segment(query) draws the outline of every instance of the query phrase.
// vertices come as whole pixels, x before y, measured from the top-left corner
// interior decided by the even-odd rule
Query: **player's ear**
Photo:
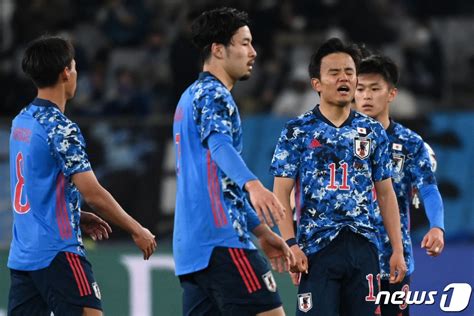
[[[71,69],[67,67],[65,67],[62,72],[61,72],[59,76],[59,80],[62,82],[67,82],[69,80],[70,76]]]
[[[211,54],[218,59],[222,59],[224,56],[224,48],[225,48],[223,44],[216,43],[212,43],[211,48]]]
[[[319,93],[321,92],[321,83],[320,79],[316,78],[311,78],[311,85],[313,89]]]
[[[392,87],[390,90],[388,100],[388,102],[392,102],[395,98],[398,92],[398,89],[396,87]]]

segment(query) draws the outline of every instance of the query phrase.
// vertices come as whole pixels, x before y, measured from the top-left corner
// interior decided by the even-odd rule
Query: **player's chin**
[[[239,78],[239,81],[243,81],[247,80],[251,77],[251,73],[249,72],[245,74]]]

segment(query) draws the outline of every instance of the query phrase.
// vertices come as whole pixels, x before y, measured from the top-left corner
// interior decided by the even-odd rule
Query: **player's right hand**
[[[155,235],[154,235],[147,229],[143,227],[141,227],[141,229],[136,233],[132,234],[132,237],[134,241],[138,248],[142,251],[144,256],[144,260],[148,260],[155,250],[157,246],[156,240],[155,239]]]
[[[291,272],[297,273],[301,272],[308,273],[308,260],[305,254],[300,248],[298,245],[293,245],[290,249],[292,252],[295,258],[295,265],[291,266],[290,269]]]
[[[399,251],[401,252],[393,252],[391,257],[390,260],[390,277],[389,282],[390,284],[399,283],[404,279],[405,275],[406,275],[407,269],[404,257],[403,252]]]
[[[279,224],[281,220],[285,218],[285,212],[284,208],[274,194],[263,186],[259,180],[253,180],[245,183],[245,188],[248,192],[250,197],[250,201],[256,211],[261,223],[266,223],[272,227],[276,224]]]

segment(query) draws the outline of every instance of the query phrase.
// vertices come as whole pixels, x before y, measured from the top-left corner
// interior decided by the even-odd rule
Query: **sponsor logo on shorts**
[[[298,294],[298,309],[303,312],[307,312],[312,309],[313,305],[312,299],[312,295],[309,291],[309,293],[304,293]]]
[[[277,286],[275,280],[271,271],[269,271],[261,276],[267,288],[270,292],[276,292],[277,288]]]
[[[94,291],[95,295],[97,299],[101,300],[101,293],[98,285],[97,282],[93,282],[92,285],[92,287]]]

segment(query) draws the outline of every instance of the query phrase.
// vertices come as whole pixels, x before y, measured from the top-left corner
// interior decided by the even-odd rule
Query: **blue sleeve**
[[[299,143],[303,137],[302,137],[298,126],[287,124],[282,131],[274,152],[270,167],[270,172],[276,177],[296,178],[297,177],[300,165],[300,157],[301,155]]]
[[[444,210],[441,196],[437,186],[438,185],[432,184],[430,185],[425,185],[419,188],[420,195],[423,202],[426,214],[430,223],[430,228],[437,227],[441,228],[444,232]]]
[[[253,209],[253,208],[247,212],[247,226],[249,231],[252,232],[255,228],[261,224],[261,223],[256,213]]]
[[[241,157],[232,145],[232,140],[229,135],[220,133],[212,133],[207,140],[207,144],[212,158],[223,172],[241,188],[249,181],[257,179],[257,177],[250,171]]]
[[[387,135],[385,131],[381,126],[377,126],[377,132],[374,127],[374,133],[376,133],[375,144],[375,148],[373,153],[372,164],[372,178],[374,182],[379,182],[392,177],[392,165],[390,153],[390,143]]]

